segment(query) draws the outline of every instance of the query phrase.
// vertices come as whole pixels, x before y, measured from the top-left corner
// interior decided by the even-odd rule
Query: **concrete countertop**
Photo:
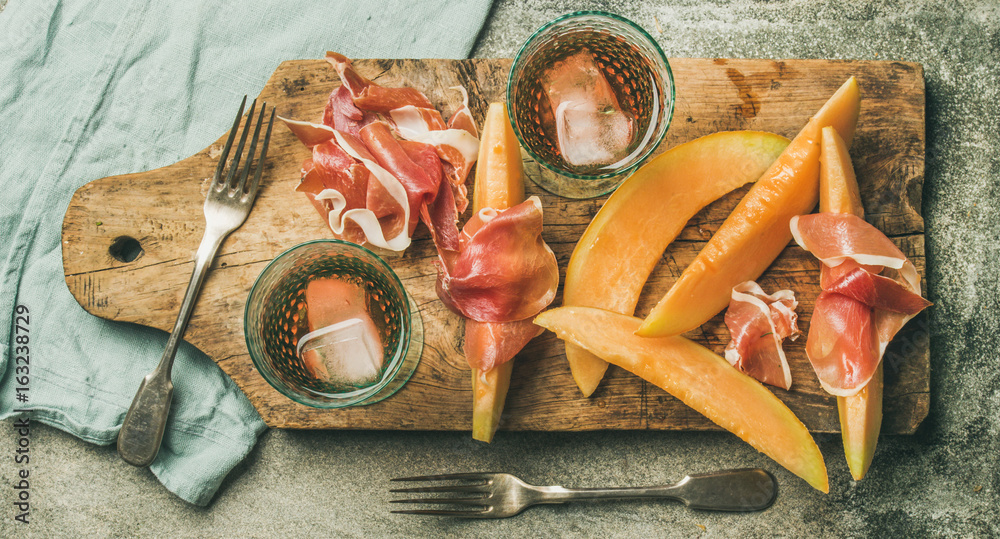
[[[817,437],[829,467],[831,493],[823,496],[729,433],[624,432],[559,434],[501,432],[491,446],[473,442],[467,433],[319,432],[268,431],[245,462],[235,469],[207,509],[190,506],[165,490],[148,470],[133,468],[119,459],[113,447],[95,447],[57,430],[35,424],[32,433],[32,524],[15,528],[8,508],[2,511],[0,537],[27,532],[34,537],[87,536],[129,537],[410,536],[860,536],[915,537],[929,535],[1000,536],[1000,367],[997,351],[1000,346],[1000,218],[1000,7],[989,2],[877,1],[862,5],[784,0],[771,2],[698,0],[575,2],[503,0],[495,6],[474,52],[478,57],[510,57],[533,30],[558,15],[580,9],[600,9],[622,14],[648,29],[671,57],[899,59],[924,64],[927,93],[927,154],[923,212],[926,218],[928,282],[932,377],[931,412],[915,436],[882,437],[869,476],[860,483],[850,480],[839,436]],[[716,514],[691,511],[670,502],[639,502],[541,507],[504,521],[462,521],[389,515],[388,479],[400,475],[466,470],[505,470],[538,484],[605,486],[671,482],[690,472],[754,465],[773,471],[781,484],[776,505],[759,514]],[[1,423],[0,456],[13,455],[12,420]]]

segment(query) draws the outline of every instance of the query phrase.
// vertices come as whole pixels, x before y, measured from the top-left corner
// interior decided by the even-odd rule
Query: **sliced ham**
[[[280,118],[302,143],[312,149],[312,157],[303,163],[303,176],[296,190],[305,194],[316,209],[327,221],[336,238],[361,244],[366,243],[393,250],[402,250],[409,245],[408,223],[410,214],[405,191],[399,181],[383,169],[374,172],[365,162],[374,164],[374,158],[357,138],[347,133],[341,133],[326,125]]]
[[[378,119],[378,115],[361,109],[356,106],[350,91],[346,85],[342,85],[338,89],[331,93],[328,103],[324,111],[324,124],[340,131],[349,133],[358,137],[361,128]]]
[[[548,305],[554,298],[559,276],[554,254],[540,238],[541,210],[537,197],[533,197],[501,213],[486,207],[474,216],[462,230],[459,251],[452,253],[439,251],[441,259],[437,293],[446,305],[466,318],[465,327],[464,352],[471,368],[482,371],[489,370],[509,361],[541,331],[533,322],[534,316]],[[449,278],[453,274],[459,274],[471,263],[485,270],[478,276],[462,281]],[[533,313],[521,319],[515,318],[527,312]],[[516,241],[497,241],[507,236]],[[466,288],[473,282],[472,291]]]
[[[452,260],[460,248],[460,234],[457,226],[458,212],[452,190],[447,188],[441,188],[433,201],[422,209],[421,217],[430,230],[433,241],[442,259]]]
[[[359,109],[375,112],[386,112],[409,105],[425,108],[434,108],[424,94],[415,88],[405,87],[393,88],[377,85],[357,72],[353,67],[351,60],[341,54],[333,52],[327,52],[326,59],[338,72],[343,85],[349,90],[355,104]]]
[[[377,188],[377,182],[369,182],[370,176],[368,169],[351,157],[338,145],[333,141],[327,141],[313,146],[313,159],[306,161],[312,166],[305,174],[297,190],[305,193],[323,218],[329,222],[329,214],[341,215],[348,211],[366,208],[369,195],[369,188]],[[338,238],[354,242],[365,242],[365,234],[361,226],[351,220],[331,222],[331,230],[339,231]],[[400,218],[395,226],[389,225],[390,230],[386,230],[386,226],[382,226],[383,236],[391,236],[402,230],[402,221]],[[383,216],[401,212],[402,208],[397,204],[392,203]]]
[[[860,217],[850,214],[819,213],[792,217],[790,224],[793,237],[798,244],[828,266],[834,267],[846,260],[851,259],[861,265],[882,266],[897,269],[902,267],[906,258],[894,243],[880,231]]]
[[[399,180],[375,161],[371,154],[358,139],[348,134],[335,131],[335,140],[346,153],[364,165],[370,174],[365,208],[347,208],[343,194],[338,192],[330,193],[322,192],[317,197],[328,196],[334,200],[334,208],[328,217],[331,228],[335,234],[342,234],[348,221],[355,223],[363,230],[368,242],[382,248],[399,251],[404,250],[410,243],[408,224],[411,220],[409,199],[405,188]]]
[[[424,133],[430,131],[447,129],[448,127],[439,111],[433,108],[425,108],[409,105],[389,111],[389,115],[395,126],[405,137],[407,133]]]
[[[870,308],[908,315],[915,315],[931,304],[919,295],[913,293],[904,285],[897,281],[884,276],[875,274],[862,268],[857,268],[823,289],[829,292],[849,297],[862,303]]]
[[[311,161],[315,173],[322,179],[323,189],[335,189],[341,192],[349,208],[361,208],[366,206],[369,175],[367,168],[358,165],[357,161],[333,141],[327,141],[313,146],[313,156]]]
[[[443,259],[452,259],[459,246],[458,216],[468,205],[465,181],[478,153],[477,131],[468,108],[468,97],[462,87],[463,103],[447,123],[422,92],[413,88],[385,88],[356,72],[350,60],[342,55],[330,52],[325,59],[338,71],[343,84],[331,93],[323,113],[323,124],[282,118],[286,125],[304,145],[313,149],[313,156],[302,164],[302,180],[296,190],[305,193],[338,238],[394,250],[404,250],[421,219],[428,227]]]
[[[451,262],[444,260],[439,264],[438,295],[449,308],[468,319],[484,322],[506,322],[525,319],[537,314],[554,299],[558,284],[559,272],[554,254],[542,239],[542,208],[538,197],[532,197],[524,202],[498,213],[486,207],[472,218],[463,230],[460,251]]]
[[[445,174],[451,186],[459,213],[464,212],[468,204],[466,180],[478,156],[479,145],[478,132],[468,106],[468,95],[464,87],[455,87],[463,94],[463,103],[445,125],[438,110],[409,106],[391,110],[389,114],[398,133],[405,139],[424,143],[435,147],[444,166]]]
[[[398,179],[405,189],[409,204],[409,231],[412,235],[420,216],[421,209],[436,198],[441,178],[440,170],[436,175],[433,170],[416,163],[390,131],[388,125],[383,122],[373,122],[360,130],[361,140],[379,165]],[[433,164],[440,169],[440,161]]]
[[[876,274],[880,273],[885,268],[882,266],[868,266],[859,264],[851,259],[847,259],[838,265],[833,267],[822,265],[821,270],[820,285],[822,289],[826,289],[841,278],[850,273],[856,269],[861,268],[871,273]]]
[[[479,135],[477,127],[468,105],[469,101],[466,89],[462,86],[452,87],[462,92],[463,100],[462,106],[448,119],[448,131],[460,133],[451,136],[457,140],[447,140],[436,146],[443,161],[446,175],[452,187],[460,213],[464,211],[468,204],[466,181],[478,157],[479,143]],[[472,149],[472,140],[475,140],[475,150]],[[462,131],[469,135],[461,135]]]
[[[438,157],[435,148],[429,145],[417,142],[402,140],[397,142],[410,159],[419,167],[426,172],[434,185],[438,186],[436,196],[425,204],[420,210],[420,217],[431,232],[434,243],[438,250],[458,251],[459,246],[458,211],[454,197],[450,189],[442,185],[444,181],[443,177],[442,162]]]
[[[880,357],[879,352],[879,339],[872,318],[872,309],[860,301],[839,294],[823,291],[817,299],[806,342],[806,351],[822,387],[831,394],[838,396],[849,396],[856,393],[867,384],[876,371]]]
[[[853,396],[864,387],[874,374],[889,343],[907,321],[931,304],[921,296],[920,279],[915,267],[889,238],[858,216],[847,214],[820,213],[793,217],[790,226],[795,241],[823,262],[821,285],[824,291],[818,297],[810,326],[806,347],[807,355],[824,389],[835,396]]]
[[[725,358],[735,367],[759,381],[788,390],[791,386],[791,373],[782,346],[783,339],[790,337],[795,338],[798,334],[796,308],[798,304],[791,290],[782,290],[770,295],[766,294],[756,282],[748,281],[733,287],[731,303],[725,315],[725,322],[730,332],[731,340],[725,351]]]
[[[334,138],[334,129],[328,125],[290,119],[279,116],[278,117],[300,141],[306,146],[310,148],[316,145]]]
[[[468,93],[464,86],[456,86],[451,89],[461,92],[463,99],[462,105],[453,113],[448,122],[448,128],[453,129],[462,129],[478,139],[479,137],[478,129],[469,107],[469,98]]]
[[[522,320],[507,322],[479,322],[472,320],[465,320],[465,336],[464,351],[468,362],[471,368],[485,371],[496,367],[513,359],[528,343],[532,339],[544,330],[533,324],[533,316]]]

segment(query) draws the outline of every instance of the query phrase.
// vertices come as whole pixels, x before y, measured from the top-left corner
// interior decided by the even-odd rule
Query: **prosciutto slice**
[[[344,55],[334,52],[327,52],[326,59],[338,72],[343,85],[349,90],[354,103],[359,109],[375,112],[386,112],[409,105],[425,108],[433,108],[433,106],[424,94],[415,88],[407,87],[392,88],[380,86],[363,76],[354,69],[351,61]]]
[[[296,190],[305,193],[318,212],[326,219],[331,229],[338,238],[357,243],[368,243],[385,249],[404,250],[409,244],[410,206],[405,187],[390,173],[376,163],[373,156],[356,137],[324,125],[281,118],[287,127],[306,145],[312,148],[312,157],[303,163],[303,176]]]
[[[725,351],[725,358],[736,368],[762,382],[788,390],[791,386],[791,373],[782,346],[783,339],[790,337],[795,339],[798,335],[796,308],[798,304],[791,290],[782,290],[770,295],[766,294],[756,282],[748,281],[733,287],[731,302],[725,316],[725,322],[730,332],[731,340]]]
[[[375,150],[379,162],[399,178],[410,197],[411,217],[411,234],[419,217],[427,226],[438,249],[457,250],[459,233],[457,225],[458,211],[451,190],[444,184],[442,163],[433,147],[422,143],[395,139],[384,122],[374,122],[361,130],[368,147]]]
[[[793,237],[798,244],[829,267],[835,267],[850,258],[860,265],[883,266],[896,269],[902,268],[906,260],[905,256],[892,241],[876,228],[854,214],[826,213],[819,213],[793,217],[789,223]]]
[[[851,396],[865,386],[876,370],[879,359],[879,341],[872,317],[872,309],[860,301],[835,293],[825,291],[817,298],[806,343],[806,353],[823,388],[829,393],[839,396]]]
[[[485,208],[472,218],[463,230],[459,251],[451,261],[442,256],[437,284],[438,295],[449,308],[468,319],[481,322],[509,322],[532,317],[546,307],[555,297],[559,275],[557,262],[553,252],[542,239],[542,208],[538,197],[531,197],[525,201],[499,213],[490,208]]]
[[[350,91],[346,85],[342,85],[338,89],[331,93],[328,103],[324,111],[323,124],[343,132],[359,137],[361,128],[378,119],[378,114],[362,110],[355,105]]]
[[[824,288],[825,291],[851,298],[871,308],[896,313],[913,316],[930,305],[929,301],[918,295],[913,293],[904,285],[897,281],[859,267]]]
[[[322,124],[282,118],[286,125],[314,154],[302,165],[302,180],[295,190],[305,193],[314,206],[327,220],[336,237],[361,244],[366,243],[392,250],[405,250],[420,220],[427,225],[440,252],[450,259],[459,248],[458,215],[468,206],[465,181],[478,153],[478,135],[468,107],[468,96],[462,88],[463,102],[447,123],[422,92],[413,88],[389,88],[380,86],[358,73],[348,58],[330,51],[325,58],[338,72],[343,84],[331,93],[324,109]]]
[[[298,139],[302,144],[310,148],[334,138],[334,128],[329,125],[291,119],[278,116],[278,117]]]
[[[821,267],[820,284],[822,289],[826,289],[843,277],[856,269],[861,268],[873,274],[877,274],[883,271],[884,266],[870,266],[859,264],[851,259],[847,259],[838,265],[833,267],[824,265]]]
[[[541,238],[542,211],[538,197],[532,197],[522,203],[501,212],[486,207],[471,218],[463,229],[457,252],[440,251],[438,295],[449,308],[466,318],[464,350],[469,365],[474,369],[489,370],[509,361],[541,331],[532,319],[554,299],[559,277],[555,256]]]
[[[915,267],[890,239],[860,217],[850,214],[820,213],[794,217],[790,221],[791,232],[796,242],[824,263],[820,281],[823,291],[817,300],[806,344],[806,352],[823,388],[831,394],[844,397],[854,395],[864,387],[874,374],[889,343],[907,321],[931,304],[921,296],[920,279]]]
[[[454,87],[463,94],[463,103],[445,124],[438,110],[422,108],[410,105],[389,111],[389,115],[400,135],[407,140],[425,143],[434,147],[443,163],[446,176],[451,186],[459,213],[464,212],[468,204],[466,180],[478,157],[479,142],[477,129],[468,106],[468,95],[464,87]]]
[[[360,129],[361,140],[379,165],[396,177],[402,184],[407,194],[410,211],[409,230],[411,234],[415,229],[420,216],[420,208],[436,199],[441,179],[440,160],[425,168],[426,162],[416,163],[390,131],[388,125],[382,122],[373,122]],[[419,161],[423,161],[418,154],[419,149],[410,148]]]
[[[533,316],[522,320],[507,322],[480,322],[473,320],[466,320],[465,327],[465,338],[464,351],[468,362],[471,368],[485,371],[512,360],[528,343],[532,339],[544,331],[534,324]]]

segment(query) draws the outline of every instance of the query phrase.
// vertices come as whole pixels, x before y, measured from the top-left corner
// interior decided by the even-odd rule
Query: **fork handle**
[[[195,257],[195,267],[185,293],[177,319],[169,337],[161,362],[168,362],[168,374],[181,339],[185,332],[201,288],[207,276],[210,265],[227,233],[224,231],[207,227]]]
[[[123,421],[117,442],[118,451],[123,460],[136,466],[149,466],[155,458],[161,444],[172,399],[173,387],[171,380],[171,370],[178,346],[190,319],[198,294],[207,274],[207,270],[226,234],[217,230],[207,228],[195,257],[195,267],[185,294],[178,317],[157,368],[144,378]]]
[[[551,504],[582,500],[624,499],[635,498],[665,498],[678,500],[695,509],[725,511],[754,511],[766,509],[773,503],[777,493],[776,481],[770,473],[761,469],[740,469],[704,474],[690,475],[674,485],[648,487],[573,489],[567,489],[560,486],[536,487],[539,496],[535,503]]]

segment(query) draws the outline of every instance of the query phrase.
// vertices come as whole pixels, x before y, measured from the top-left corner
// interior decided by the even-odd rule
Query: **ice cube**
[[[370,318],[358,317],[342,321],[313,331],[303,336],[298,343],[296,351],[307,365],[321,366],[318,370],[326,382],[340,385],[361,386],[373,384],[379,379],[383,363],[383,347],[378,332]]]
[[[613,90],[588,49],[581,50],[556,63],[543,74],[542,83],[553,111],[558,146],[564,160],[572,166],[584,166],[609,165],[626,158],[634,133],[634,119],[622,111]]]
[[[632,139],[632,119],[622,111],[610,110],[596,110],[588,104],[577,101],[564,101],[555,109],[555,116],[558,146],[566,162],[574,166],[611,165],[627,156],[630,143]]]

